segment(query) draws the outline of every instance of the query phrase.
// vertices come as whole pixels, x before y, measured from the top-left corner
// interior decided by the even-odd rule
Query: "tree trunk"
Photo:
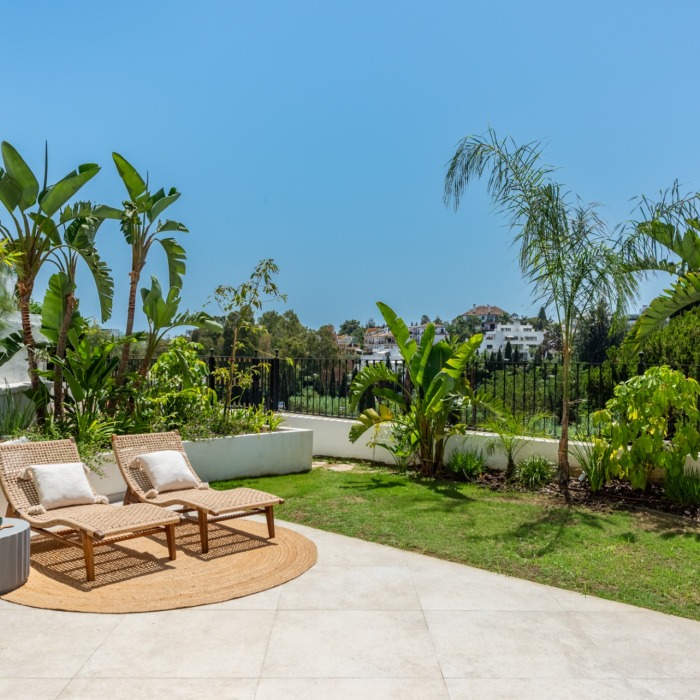
[[[70,327],[73,311],[75,307],[75,298],[72,292],[66,298],[65,313],[59,335],[56,350],[56,358],[62,360],[65,358],[67,342],[67,334]],[[54,418],[59,420],[62,416],[63,410],[63,380],[62,369],[59,364],[54,363],[54,378],[53,383],[54,405]]]
[[[563,381],[562,394],[562,412],[561,435],[558,448],[558,478],[560,488],[565,497],[567,503],[570,503],[569,483],[570,473],[568,454],[569,396],[570,351],[565,343],[563,350],[562,381]]]
[[[40,378],[38,374],[38,367],[36,357],[36,346],[32,331],[29,307],[33,285],[28,285],[18,282],[19,302],[24,342],[27,352],[30,382],[32,391],[36,400],[35,407],[37,422],[40,427],[44,425],[46,420],[46,407],[44,403],[38,400],[42,387]]]
[[[232,341],[232,345],[231,354],[229,360],[229,375],[227,385],[227,396],[224,411],[226,414],[230,408],[232,397],[232,393],[237,346],[238,327],[234,327],[234,333]]]
[[[127,318],[125,332],[127,336],[131,335],[133,331],[136,305],[136,299],[137,289],[140,277],[140,272],[135,266],[130,273],[130,285],[128,307]],[[129,359],[131,343],[124,343],[117,372],[117,376],[116,385],[119,387],[123,386],[125,382]]]

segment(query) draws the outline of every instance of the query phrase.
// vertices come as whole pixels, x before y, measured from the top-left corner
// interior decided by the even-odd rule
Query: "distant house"
[[[349,335],[338,335],[336,338],[336,342],[338,346],[340,352],[349,354],[356,353],[360,353],[361,351],[360,347],[357,344],[354,337]]]
[[[409,326],[410,337],[418,343],[420,342],[428,324],[417,324]],[[442,324],[432,324],[435,328],[435,336],[434,343],[438,342],[446,339],[446,327]]]
[[[462,314],[465,317],[471,317],[476,316],[481,321],[481,327],[483,332],[491,331],[495,330],[497,324],[507,312],[497,306],[485,305],[479,306],[473,305],[471,309]]]
[[[369,329],[365,332],[364,341],[365,348],[371,351],[379,347],[396,347],[396,341],[392,333],[386,328],[372,328],[374,329]]]
[[[493,331],[486,332],[481,346],[482,353],[498,353],[499,349],[503,354],[508,343],[510,343],[513,354],[517,350],[518,361],[527,361],[532,359],[538,347],[543,343],[545,335],[543,331],[534,330],[532,324],[524,324],[518,321],[508,323],[498,323]]]

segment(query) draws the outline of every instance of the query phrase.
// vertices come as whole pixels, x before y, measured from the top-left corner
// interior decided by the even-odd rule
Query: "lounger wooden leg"
[[[274,514],[273,510],[273,506],[266,506],[265,509],[269,537],[274,539],[275,535]]]
[[[174,524],[165,526],[169,555],[170,560],[176,560],[175,532],[175,528]]]
[[[87,580],[90,582],[95,580],[94,560],[93,541],[91,537],[85,533],[82,533],[82,537],[86,570],[87,576]]]
[[[209,549],[208,542],[208,528],[207,513],[205,510],[197,509],[202,553],[204,554],[208,553]]]

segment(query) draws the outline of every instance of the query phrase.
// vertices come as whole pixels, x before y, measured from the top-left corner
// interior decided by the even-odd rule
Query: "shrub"
[[[651,473],[655,468],[665,469],[667,478],[681,477],[687,454],[697,458],[700,447],[700,435],[698,431],[700,387],[696,381],[666,366],[648,368],[644,375],[635,377],[615,387],[613,398],[606,403],[606,409],[594,414],[595,421],[603,426],[608,432],[612,449],[618,451],[621,476],[628,477],[633,488],[644,489]]]
[[[592,442],[579,445],[570,445],[570,453],[578,462],[589,483],[592,492],[598,491],[609,481],[611,477],[617,475],[617,464],[613,457],[613,448],[604,440],[594,438]]]
[[[461,449],[453,451],[445,465],[446,470],[450,475],[468,482],[475,481],[485,472],[485,460],[480,450],[470,449]]]
[[[700,473],[693,471],[687,471],[680,474],[669,475],[664,486],[666,495],[670,500],[683,505],[700,505]]]
[[[5,386],[5,390],[0,398],[0,435],[5,436],[13,436],[21,433],[25,431],[31,426],[34,421],[34,407],[31,401],[12,391],[6,381]]]
[[[534,490],[548,483],[553,479],[555,470],[554,465],[545,458],[538,455],[532,455],[519,463],[516,467],[514,477],[516,482],[526,488]]]

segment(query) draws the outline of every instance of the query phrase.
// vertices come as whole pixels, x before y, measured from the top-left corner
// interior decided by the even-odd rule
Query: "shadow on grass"
[[[365,477],[360,482],[359,478],[355,483],[350,482],[341,484],[337,487],[342,490],[365,491],[381,489],[390,489],[398,487],[405,487],[405,480],[396,478],[390,480],[377,476],[371,476],[369,483]]]
[[[549,511],[532,520],[521,524],[505,537],[504,541],[512,540],[518,546],[540,544],[535,550],[528,554],[532,557],[542,557],[557,550],[566,545],[561,543],[564,537],[574,524],[581,524],[601,531],[603,527],[600,516],[594,514],[563,508]]]
[[[459,501],[463,501],[468,502],[476,500],[466,495],[458,488],[457,482],[431,480],[414,476],[410,478],[411,483],[421,486],[438,495],[444,497]]]

